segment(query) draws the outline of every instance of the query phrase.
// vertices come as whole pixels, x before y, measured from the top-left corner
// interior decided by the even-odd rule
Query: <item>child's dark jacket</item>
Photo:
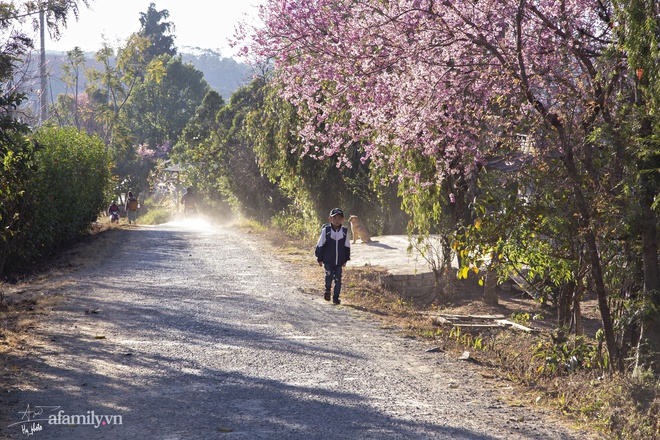
[[[350,240],[347,232],[347,228],[342,226],[336,232],[333,228],[331,224],[325,224],[322,228],[319,240],[315,250],[315,254],[318,262],[322,262],[329,265],[343,266],[346,262],[350,260]]]

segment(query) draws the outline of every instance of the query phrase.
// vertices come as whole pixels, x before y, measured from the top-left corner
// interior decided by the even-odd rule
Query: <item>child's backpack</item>
[[[136,198],[134,197],[130,197],[128,200],[128,209],[131,211],[137,211],[138,207],[138,202]]]

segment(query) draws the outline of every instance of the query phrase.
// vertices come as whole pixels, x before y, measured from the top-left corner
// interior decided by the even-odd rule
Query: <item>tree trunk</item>
[[[575,291],[575,282],[570,282],[561,286],[559,290],[559,297],[557,303],[557,308],[558,328],[567,328],[570,326],[571,316],[571,308]]]
[[[638,168],[640,188],[640,205],[641,213],[640,220],[644,285],[643,300],[644,314],[640,330],[635,369],[643,365],[647,360],[653,363],[660,361],[660,354],[658,354],[658,341],[660,337],[660,318],[656,312],[646,313],[647,309],[651,304],[657,307],[660,306],[660,270],[658,254],[657,218],[652,206],[658,190],[658,185],[654,174],[647,173],[651,170],[656,170],[660,164],[657,158],[653,156],[647,159],[641,159],[638,163]],[[654,132],[653,120],[648,116],[643,116],[641,122],[639,133],[643,149],[653,149],[651,144]],[[635,104],[640,109],[644,109],[647,104],[641,89],[637,89]],[[654,352],[654,359],[645,359]]]
[[[660,308],[660,268],[658,256],[657,218],[652,207],[654,192],[651,184],[645,175],[641,174],[640,178],[642,190],[641,205],[642,214],[641,219],[641,229],[642,251],[644,286],[644,305],[645,311],[651,305]],[[656,366],[660,361],[658,342],[660,337],[660,317],[657,312],[658,308],[652,308],[650,313],[644,313],[644,319],[640,331],[640,339],[638,344],[636,369],[640,367],[647,361]],[[650,354],[654,354],[654,359],[646,359]]]
[[[648,189],[643,192],[647,193],[642,202],[642,229],[641,233],[644,282],[644,289],[647,294],[653,294],[660,291],[660,269],[658,257],[657,218],[654,211],[651,206],[653,202],[653,196]],[[654,303],[660,306],[659,298],[656,296]]]
[[[582,319],[581,312],[580,302],[582,298],[583,288],[579,278],[576,284],[576,288],[574,292],[573,303],[573,316],[575,324],[575,336],[584,336],[584,331]]]
[[[608,297],[604,282],[604,280],[596,237],[592,229],[590,213],[581,186],[581,180],[578,174],[573,153],[572,148],[569,142],[564,142],[564,156],[563,161],[569,177],[573,184],[573,190],[577,208],[580,215],[580,226],[584,231],[584,237],[586,246],[587,246],[591,269],[591,274],[594,284],[598,300],[598,304],[604,331],[605,339],[610,359],[610,368],[615,368],[619,371],[623,371],[623,364],[616,341],[612,320],[608,303]]]
[[[497,291],[497,276],[495,268],[499,260],[497,255],[493,255],[492,259],[485,277],[484,290],[482,301],[486,304],[490,306],[497,306],[499,302]]]

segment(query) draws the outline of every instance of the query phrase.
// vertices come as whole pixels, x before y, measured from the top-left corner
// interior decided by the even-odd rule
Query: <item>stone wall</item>
[[[396,291],[403,300],[410,301],[416,304],[424,305],[429,304],[436,298],[436,292],[434,276],[433,272],[423,272],[425,273],[407,274],[388,274],[382,278],[382,282],[392,290]]]

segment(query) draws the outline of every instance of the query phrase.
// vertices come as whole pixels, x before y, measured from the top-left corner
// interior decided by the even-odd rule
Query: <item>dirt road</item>
[[[26,363],[31,375],[30,386],[9,392],[11,426],[2,426],[2,438],[67,439],[460,439],[578,439],[585,438],[531,408],[508,405],[498,398],[499,383],[485,379],[471,365],[428,350],[428,346],[402,337],[346,305],[332,306],[319,295],[309,295],[310,286],[272,253],[273,249],[228,227],[198,228],[173,225],[108,231],[96,246],[97,259],[61,279],[64,298],[38,329],[42,341]]]

